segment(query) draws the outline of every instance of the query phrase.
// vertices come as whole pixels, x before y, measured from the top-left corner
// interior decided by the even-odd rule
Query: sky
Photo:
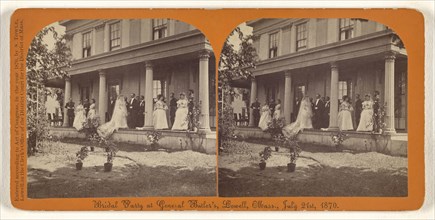
[[[46,27],[53,26],[59,35],[64,35],[65,33],[65,27],[60,25],[59,26],[59,22],[54,22]],[[50,50],[54,48],[54,42],[55,42],[52,36],[52,35],[48,34],[50,35],[46,35],[43,39],[44,42],[48,45],[48,49]]]
[[[246,35],[252,34],[252,27],[246,25],[245,21],[244,23],[241,24],[237,27],[240,27],[241,31]],[[234,45],[234,49],[238,50],[240,42],[240,41],[237,35],[234,35],[230,37],[229,42]]]

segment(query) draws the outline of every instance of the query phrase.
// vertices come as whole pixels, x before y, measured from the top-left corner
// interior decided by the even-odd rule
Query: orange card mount
[[[11,201],[16,208],[28,210],[155,210],[277,211],[324,210],[415,210],[421,207],[424,197],[424,44],[424,18],[418,11],[403,9],[152,9],[19,9],[11,17],[10,46],[11,70]]]

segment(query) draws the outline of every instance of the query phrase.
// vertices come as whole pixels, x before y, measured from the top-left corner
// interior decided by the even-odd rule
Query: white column
[[[199,98],[201,109],[200,121],[199,130],[204,131],[210,131],[209,118],[209,58],[210,56],[208,51],[204,51],[200,53],[199,58]]]
[[[388,53],[385,57],[385,78],[384,101],[386,105],[385,110],[385,121],[386,125],[385,128],[385,132],[390,133],[395,133],[395,124],[394,103],[395,99],[394,94],[394,89],[395,61],[395,57],[394,53]]]
[[[338,65],[335,63],[331,63],[331,79],[330,108],[330,110],[329,129],[332,130],[338,129],[337,119],[338,117],[338,98],[339,100],[338,93],[338,86],[339,76]]]
[[[151,128],[153,127],[153,67],[152,63],[148,62],[146,63],[145,64],[145,108],[144,127]]]
[[[257,82],[255,77],[252,77],[251,82],[250,100],[250,105],[252,105],[255,101],[257,97]],[[249,125],[250,127],[254,127],[255,126],[254,122],[253,109],[251,109],[250,112],[249,121]],[[248,106],[249,108],[252,106]]]
[[[103,52],[108,52],[110,49],[110,30],[109,30],[110,28],[107,22],[104,25],[104,31],[103,48]]]
[[[101,124],[106,122],[105,119],[106,119],[105,115],[107,111],[107,101],[106,82],[106,74],[104,70],[99,70],[99,90],[98,109],[98,114],[100,118],[100,122]]]
[[[65,91],[64,102],[62,108],[64,109],[63,114],[63,125],[64,127],[71,126],[73,125],[68,125],[68,119],[69,119],[67,114],[67,110],[65,106],[69,101],[69,100],[71,97],[71,79],[68,77],[66,77],[65,80]]]
[[[284,100],[284,115],[286,123],[291,123],[291,114],[293,107],[292,108],[293,103],[292,96],[293,98],[292,91],[292,81],[291,74],[290,72],[286,72],[285,75],[285,81]]]

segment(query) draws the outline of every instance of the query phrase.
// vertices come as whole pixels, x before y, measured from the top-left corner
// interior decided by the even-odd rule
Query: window
[[[341,103],[343,96],[345,96],[345,95],[352,99],[352,92],[353,88],[352,81],[350,80],[341,80],[343,81],[339,81],[338,88],[338,97]]]
[[[168,19],[153,19],[153,40],[156,40],[162,38],[167,37],[167,29]]]
[[[298,85],[296,88],[295,97],[299,99],[299,100],[303,100],[302,99],[305,95],[306,90],[305,85]]]
[[[160,94],[164,96],[165,98],[167,97],[166,90],[166,81],[162,80],[153,80],[153,97],[156,101],[158,95]]]
[[[88,32],[83,34],[83,38],[82,53],[82,57],[85,58],[91,56],[91,55],[92,37],[91,32]]]
[[[307,23],[303,23],[296,26],[296,51],[307,49],[308,34],[307,27]]]
[[[114,50],[119,49],[121,45],[120,28],[120,22],[115,23],[111,24],[110,25],[110,50]]]
[[[348,18],[344,19],[340,19],[340,24],[339,28],[340,32],[340,41],[343,40],[349,39],[353,37],[354,36],[354,32],[355,20]]]
[[[278,36],[278,32],[269,35],[269,58],[272,58],[277,56],[278,46],[278,40],[279,42]]]

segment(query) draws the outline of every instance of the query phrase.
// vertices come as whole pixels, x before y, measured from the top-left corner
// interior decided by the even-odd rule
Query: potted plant
[[[290,153],[289,155],[290,159],[290,163],[287,164],[288,172],[294,172],[296,167],[296,161],[298,158],[301,151],[301,150],[297,142],[293,140],[290,140]]]
[[[77,170],[81,170],[83,166],[83,161],[88,155],[88,148],[86,147],[82,147],[76,154],[77,161],[76,164],[76,168]]]
[[[157,150],[159,147],[159,143],[158,143],[162,136],[162,133],[158,131],[150,131],[152,132],[148,132],[147,135],[148,142],[150,143],[151,150]]]
[[[268,128],[267,132],[270,133],[270,134],[276,145],[275,146],[275,151],[277,152],[279,151],[279,147],[283,144],[284,135],[282,134],[282,130],[285,125],[285,120],[284,118],[280,118],[278,119],[271,119],[273,120],[268,123]]]
[[[111,171],[113,166],[113,162],[116,156],[116,154],[118,150],[115,146],[113,142],[109,140],[105,139],[103,141],[106,147],[105,148],[106,153],[107,157],[107,161],[108,162],[104,163],[104,170],[105,172],[109,172]]]
[[[259,164],[260,170],[264,170],[266,167],[266,161],[271,157],[271,153],[272,151],[270,147],[268,146],[264,148],[264,150],[259,153],[260,158],[260,162]]]
[[[337,151],[339,151],[343,142],[347,136],[346,134],[341,131],[337,132],[339,133],[334,134],[331,136],[332,142],[333,142],[335,146]]]

